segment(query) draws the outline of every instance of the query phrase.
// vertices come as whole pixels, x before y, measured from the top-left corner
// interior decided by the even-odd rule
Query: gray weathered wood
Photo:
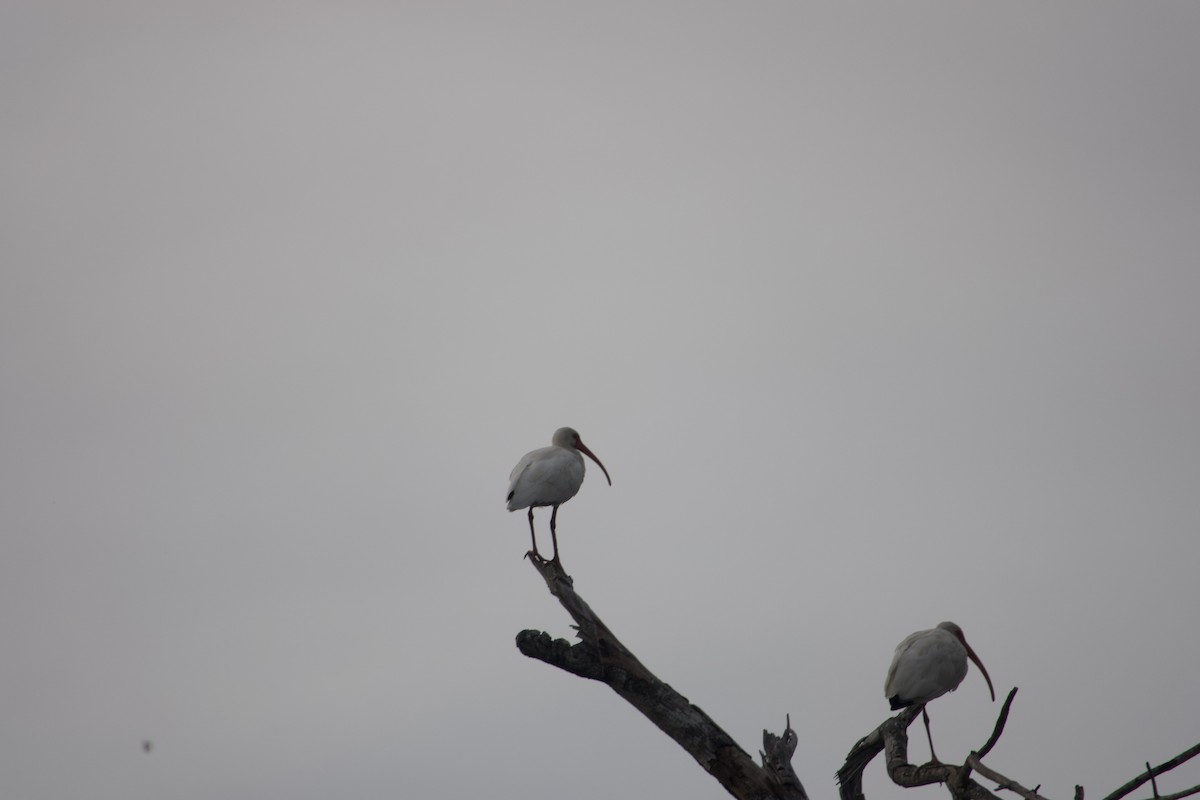
[[[1144,784],[1155,776],[1160,775],[1177,767],[1194,757],[1200,753],[1200,743],[1189,748],[1173,758],[1157,766],[1148,769],[1107,796],[1104,800],[1118,800]],[[1200,785],[1172,795],[1165,795],[1159,800],[1164,800],[1168,797],[1185,797],[1193,794],[1200,793]]]
[[[885,764],[889,776],[895,784],[905,788],[939,783],[945,784],[955,800],[998,800],[997,796],[970,778],[974,752],[962,766],[935,762],[919,765],[909,764],[907,752],[908,740],[907,729],[920,714],[921,705],[909,707],[889,719],[853,746],[837,776],[841,800],[865,800],[862,790],[862,772],[872,759],[881,752],[885,752]],[[1016,689],[1012,689],[1005,702],[993,733],[981,751],[986,753],[993,747],[1002,732]]]
[[[798,741],[789,724],[782,737],[764,731],[763,767],[756,764],[751,756],[697,706],[654,675],[628,650],[574,590],[573,581],[559,563],[530,558],[532,563],[544,579],[550,591],[574,620],[580,641],[572,643],[537,630],[524,630],[515,639],[521,653],[576,675],[605,683],[681,746],[732,795],[740,800],[809,800],[789,761]]]
[[[790,762],[798,742],[788,717],[782,736],[764,730],[761,766],[697,706],[651,673],[600,619],[575,590],[573,581],[559,562],[543,560],[530,554],[530,559],[551,592],[574,620],[580,641],[573,643],[536,630],[524,630],[515,637],[521,653],[581,677],[605,683],[681,746],[732,795],[740,800],[809,800]],[[976,752],[972,752],[961,766],[934,762],[916,766],[907,761],[908,728],[922,710],[915,705],[888,719],[854,745],[837,775],[841,800],[866,800],[862,791],[862,771],[882,751],[890,779],[901,787],[913,787],[942,782],[955,800],[1000,800],[971,777],[973,771],[997,784],[996,791],[1011,791],[1026,800],[1047,800],[1035,789],[1029,790],[981,762],[1002,734],[1016,690],[1008,694],[989,740]],[[1119,800],[1140,786],[1200,753],[1199,743],[1170,760],[1151,768],[1112,793],[1104,800]],[[1159,795],[1155,784],[1155,800],[1179,800],[1200,793],[1200,785],[1174,794]],[[1075,800],[1084,800],[1083,786],[1075,786]]]
[[[920,714],[921,706],[909,707],[886,721],[854,745],[837,775],[841,800],[865,800],[862,790],[862,772],[875,756],[884,751],[888,775],[895,784],[906,788],[943,782],[955,800],[999,800],[998,796],[971,778],[971,773],[975,772],[997,784],[995,791],[1010,791],[1026,800],[1046,800],[1035,788],[1031,790],[982,763],[981,759],[991,751],[1001,736],[1017,691],[1015,687],[1007,695],[990,738],[978,751],[970,753],[961,766],[932,762],[917,766],[907,762],[907,728]],[[1146,771],[1104,799],[1116,800],[1154,777],[1178,766],[1200,752],[1200,743],[1172,759]],[[1200,785],[1175,794],[1161,796],[1156,800],[1178,800],[1200,792]],[[1075,786],[1075,800],[1083,800],[1083,786]]]

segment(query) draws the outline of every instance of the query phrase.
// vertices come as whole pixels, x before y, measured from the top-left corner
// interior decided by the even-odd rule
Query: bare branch
[[[764,732],[763,767],[758,766],[750,756],[704,712],[651,673],[629,649],[625,647],[575,591],[571,577],[565,573],[560,562],[529,559],[576,625],[580,641],[574,644],[562,639],[554,640],[547,633],[525,629],[515,639],[520,652],[581,677],[605,683],[687,751],[709,773],[731,794],[741,800],[809,800],[789,762],[798,738],[788,725],[781,738]]]
[[[790,713],[785,718],[785,729],[782,738],[767,730],[763,729],[763,750],[759,751],[763,767],[779,785],[789,787],[799,797],[807,797],[804,789],[790,762],[798,743],[798,738],[790,723]]]
[[[1011,790],[1027,800],[1047,800],[1043,796],[1039,795],[1036,790],[1027,789],[1015,781],[982,764],[977,754],[972,753],[968,758],[966,763],[977,772],[997,784],[997,790]]]
[[[909,787],[944,782],[955,798],[978,800],[994,799],[995,795],[970,778],[973,769],[988,777],[998,774],[987,768],[980,769],[980,758],[990,752],[1002,735],[1011,706],[1017,691],[1015,686],[1005,700],[991,735],[981,749],[970,756],[962,766],[951,765],[934,762],[918,766],[908,763],[907,750],[907,729],[921,711],[920,706],[910,707],[886,721],[856,744],[847,756],[845,764],[837,773],[841,800],[864,800],[861,775],[867,764],[881,751],[886,751],[886,766],[889,776],[898,786]],[[999,776],[1001,787],[1028,792],[1013,781]],[[1029,800],[1045,800],[1034,794]]]
[[[791,762],[799,740],[787,715],[782,736],[763,730],[762,767],[704,712],[650,672],[614,634],[575,591],[573,581],[559,562],[530,558],[552,594],[574,620],[579,640],[573,643],[536,630],[524,630],[516,637],[517,648],[524,654],[578,676],[605,683],[681,746],[733,796],[742,800],[809,800]],[[943,783],[954,800],[999,800],[998,796],[972,779],[972,771],[997,784],[996,791],[1009,790],[1026,800],[1048,800],[1039,794],[1040,784],[1030,790],[981,762],[992,750],[1003,733],[1018,688],[1014,687],[1005,699],[989,739],[960,766],[932,761],[918,766],[908,762],[908,728],[923,709],[921,705],[909,707],[885,721],[854,745],[837,775],[841,800],[863,800],[862,772],[878,753],[884,752],[888,775],[895,784],[904,788]],[[1147,762],[1145,771],[1103,799],[1120,800],[1149,780],[1154,795],[1146,800],[1182,800],[1200,793],[1200,785],[1172,794],[1161,795],[1155,778],[1200,754],[1200,743],[1155,767]],[[1084,787],[1076,785],[1073,800],[1084,800]]]
[[[903,787],[912,787],[937,783],[947,783],[958,768],[953,765],[931,762],[919,766],[909,763],[907,753],[908,738],[907,733],[907,725],[889,723],[900,720],[901,714],[882,726],[886,769],[894,783]]]
[[[902,726],[902,730],[906,730],[920,712],[920,706],[911,706],[883,723],[853,746],[847,756],[845,762],[836,774],[841,800],[865,800],[862,790],[862,772],[874,757],[884,750],[884,730],[891,724]]]
[[[1188,789],[1167,795],[1157,796],[1157,800],[1179,800],[1196,794],[1200,794],[1200,785],[1196,785]]]
[[[918,766],[907,763],[907,725],[887,725],[883,726],[884,747],[888,774],[898,786],[911,787],[941,782],[945,784],[955,800],[998,800],[996,796],[970,778],[970,767],[966,764],[959,766],[939,763],[935,761]]]
[[[1148,768],[1146,772],[1137,776],[1107,796],[1103,800],[1118,800],[1136,789],[1155,776],[1171,770],[1200,753],[1200,742],[1171,759],[1153,768]]]
[[[1009,712],[1012,703],[1018,690],[1018,687],[1013,687],[1006,698],[1001,710],[992,734],[984,745],[977,753],[978,758],[981,759],[987,755],[996,744],[1003,731]]]
[[[970,778],[970,766],[959,766],[932,762],[919,766],[908,763],[907,748],[907,729],[920,713],[922,707],[914,706],[889,719],[853,746],[837,776],[841,800],[865,800],[862,790],[862,773],[868,763],[881,752],[885,752],[886,768],[893,782],[905,788],[944,782],[957,800],[998,800],[993,794]]]

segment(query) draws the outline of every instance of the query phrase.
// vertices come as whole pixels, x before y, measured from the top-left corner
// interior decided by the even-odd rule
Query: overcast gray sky
[[[800,741],[794,764],[815,799],[835,797],[832,775],[851,745],[888,715],[881,684],[896,642],[945,618],[961,623],[1001,693],[1022,689],[992,766],[1061,800],[1083,782],[1090,800],[1199,740],[1200,474],[1200,5],[1193,3],[230,3],[14,0],[0,5],[0,642],[0,795],[17,800],[255,799],[724,797],[719,785],[612,692],[520,656],[512,640],[525,627],[570,637],[569,621],[526,562],[526,519],[502,507],[509,469],[562,425],[574,425],[614,477],[609,488],[595,470],[559,517],[563,559],[582,594],[643,661],[751,749],[790,712]],[[989,735],[997,712],[978,673],[930,708],[940,755],[959,761]],[[902,794],[875,763],[866,773],[869,798],[942,797],[940,787]],[[1197,767],[1161,789],[1200,781]]]

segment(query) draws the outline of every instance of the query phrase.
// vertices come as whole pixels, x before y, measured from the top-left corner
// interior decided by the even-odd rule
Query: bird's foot
[[[525,552],[524,557],[542,564],[549,563],[535,549]]]

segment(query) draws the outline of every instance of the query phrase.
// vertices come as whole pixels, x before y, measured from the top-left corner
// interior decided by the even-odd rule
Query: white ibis
[[[885,694],[893,710],[920,704],[930,746],[932,762],[938,763],[933,747],[925,705],[929,701],[955,690],[965,677],[968,669],[967,658],[971,659],[983,674],[994,702],[995,694],[987,670],[965,639],[961,628],[953,622],[942,622],[936,628],[919,631],[908,636],[897,646],[884,686]]]
[[[542,559],[538,552],[534,530],[533,512],[536,507],[552,506],[550,527],[554,549],[553,561],[557,561],[556,518],[558,507],[576,495],[582,484],[585,472],[584,462],[581,453],[586,455],[598,464],[611,485],[611,480],[604,465],[581,441],[578,433],[570,427],[562,427],[554,433],[551,446],[531,451],[522,457],[510,475],[510,484],[507,496],[507,507],[510,512],[529,507],[528,515],[533,546],[532,553],[535,558]]]

